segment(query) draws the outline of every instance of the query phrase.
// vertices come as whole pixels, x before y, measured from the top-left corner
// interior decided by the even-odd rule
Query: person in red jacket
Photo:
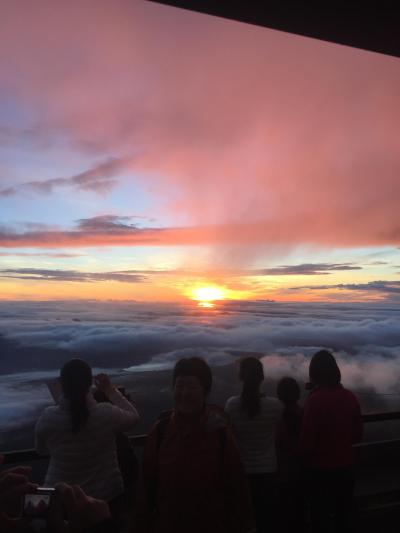
[[[313,533],[332,531],[343,533],[349,530],[349,526],[354,484],[354,474],[353,470],[354,458],[353,444],[361,440],[363,430],[360,406],[355,396],[341,385],[341,374],[335,359],[331,353],[322,349],[312,357],[309,368],[309,375],[313,389],[305,404],[300,444],[308,469],[308,474],[311,520]]]
[[[136,518],[133,531],[143,533],[245,533],[253,530],[251,505],[244,470],[237,447],[222,411],[206,404],[206,398],[211,388],[212,378],[211,369],[202,359],[194,357],[178,361],[173,371],[173,385],[175,408],[168,416],[158,421],[148,435],[144,452],[142,470],[139,483]]]

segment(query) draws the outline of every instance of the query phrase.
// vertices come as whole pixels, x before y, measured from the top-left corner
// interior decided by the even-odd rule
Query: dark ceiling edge
[[[281,0],[265,1],[261,4],[253,0],[233,0],[229,1],[221,0],[146,0],[175,7],[256,25],[335,43],[349,46],[396,57],[400,57],[400,11],[395,2],[359,1],[326,1],[317,3],[311,2],[297,2]]]

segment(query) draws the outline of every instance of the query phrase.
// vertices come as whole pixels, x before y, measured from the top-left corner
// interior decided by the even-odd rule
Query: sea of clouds
[[[342,304],[255,302],[227,302],[219,304],[213,309],[198,308],[195,304],[147,304],[135,302],[59,302],[0,302],[0,423],[2,430],[17,427],[21,420],[26,421],[51,400],[44,382],[58,375],[61,365],[72,356],[79,356],[87,360],[93,367],[117,374],[123,374],[146,370],[151,372],[172,367],[177,359],[184,356],[201,355],[214,366],[230,364],[247,352],[255,352],[262,358],[267,376],[275,379],[285,375],[292,375],[303,381],[307,380],[309,359],[320,347],[334,351],[340,365],[344,385],[354,389],[389,395],[400,398],[400,308],[382,303]]]

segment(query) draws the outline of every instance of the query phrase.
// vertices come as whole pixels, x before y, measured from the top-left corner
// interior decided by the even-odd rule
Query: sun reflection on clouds
[[[215,306],[215,304],[211,302],[207,301],[199,301],[197,305],[199,306],[197,307],[208,308],[214,308]]]

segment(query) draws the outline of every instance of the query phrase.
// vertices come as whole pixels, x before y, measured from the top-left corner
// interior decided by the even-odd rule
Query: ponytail
[[[241,396],[241,406],[243,411],[247,414],[250,419],[260,412],[260,401],[259,384],[244,383]]]
[[[89,412],[86,397],[89,391],[92,381],[92,374],[90,366],[84,361],[80,359],[72,359],[63,366],[60,377],[64,397],[69,400],[70,404],[71,429],[72,433],[78,433],[85,425],[89,417]]]
[[[242,360],[240,364],[240,378],[243,383],[243,386],[241,396],[241,408],[247,415],[249,419],[251,419],[260,412],[261,408],[260,393],[259,389],[261,384],[264,379],[263,367],[261,362],[257,359],[253,357],[249,357]]]
[[[71,428],[72,433],[77,433],[84,427],[89,416],[89,411],[87,405],[86,397],[87,393],[80,395],[72,396],[70,399]]]

